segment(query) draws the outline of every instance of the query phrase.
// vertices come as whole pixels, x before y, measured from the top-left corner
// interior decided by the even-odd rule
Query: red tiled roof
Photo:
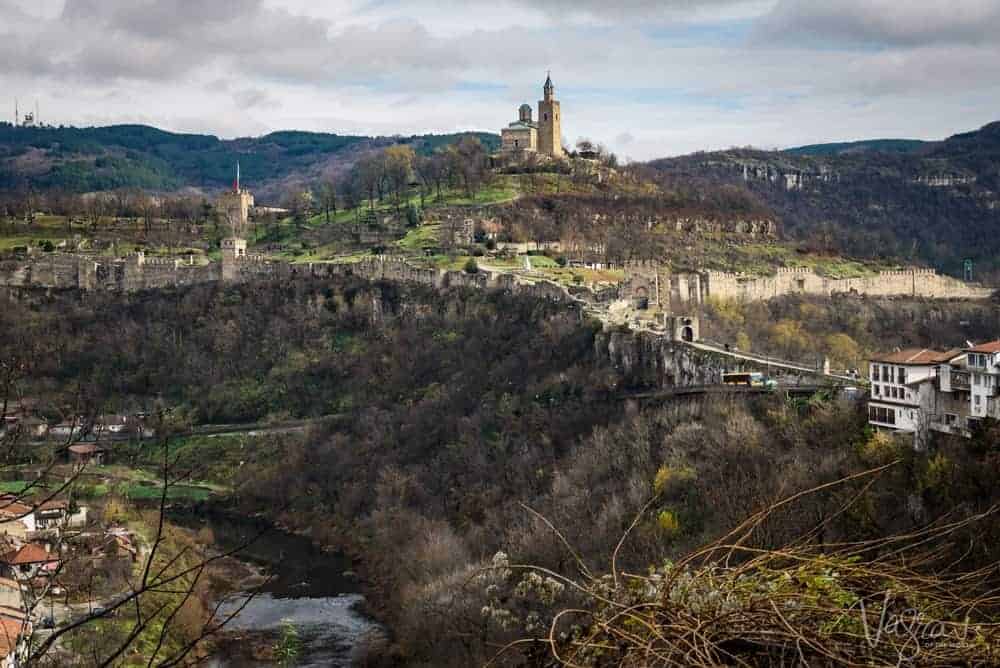
[[[55,499],[49,499],[36,506],[36,511],[61,510],[65,510],[69,508],[69,502],[65,500]]]
[[[32,506],[17,501],[7,500],[0,500],[0,517],[10,519],[22,518],[34,512]]]
[[[53,556],[41,546],[33,543],[28,543],[18,550],[9,553],[3,556],[0,560],[9,565],[15,565],[44,563],[56,560]]]
[[[1000,352],[1000,340],[988,342],[971,348],[967,349],[968,352],[981,353],[995,353]]]
[[[876,357],[872,357],[872,361],[903,365],[922,365],[937,364],[947,362],[959,355],[961,351],[957,349],[946,351],[939,351],[931,349],[921,348],[910,348]]]
[[[5,617],[0,617],[0,658],[7,658],[16,648],[21,632],[24,630],[25,622]]]

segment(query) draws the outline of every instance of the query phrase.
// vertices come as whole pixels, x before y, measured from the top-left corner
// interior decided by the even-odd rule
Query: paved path
[[[753,362],[787,370],[796,371],[834,380],[860,384],[861,379],[845,375],[830,373],[825,373],[812,367],[753,354],[736,351],[710,343],[698,341],[700,342],[684,342],[689,346],[700,350],[725,355],[734,359]]]

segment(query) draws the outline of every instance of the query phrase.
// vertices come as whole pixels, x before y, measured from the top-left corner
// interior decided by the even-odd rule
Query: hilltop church
[[[554,87],[549,74],[543,88],[543,98],[538,104],[538,122],[533,121],[531,105],[523,104],[519,109],[517,121],[510,123],[508,127],[501,130],[501,153],[509,154],[534,153],[560,159],[564,154],[561,138],[560,104],[555,98]]]

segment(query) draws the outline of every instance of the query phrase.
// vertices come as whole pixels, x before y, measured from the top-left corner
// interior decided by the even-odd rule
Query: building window
[[[898,370],[898,383],[902,385],[906,383],[906,369],[901,366]]]
[[[871,365],[870,376],[871,381],[879,381],[878,365]]]
[[[895,410],[893,409],[880,406],[869,406],[869,417],[871,421],[882,423],[882,424],[895,425]]]
[[[882,382],[891,382],[891,375],[888,366],[882,366]]]
[[[878,385],[873,385],[873,395],[878,396],[880,395],[880,386]]]

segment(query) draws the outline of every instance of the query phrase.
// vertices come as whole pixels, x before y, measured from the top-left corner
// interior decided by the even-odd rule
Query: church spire
[[[551,73],[552,72],[548,71],[546,80],[544,86],[543,85],[544,99],[547,101],[553,99],[554,95],[554,86],[551,79]]]

